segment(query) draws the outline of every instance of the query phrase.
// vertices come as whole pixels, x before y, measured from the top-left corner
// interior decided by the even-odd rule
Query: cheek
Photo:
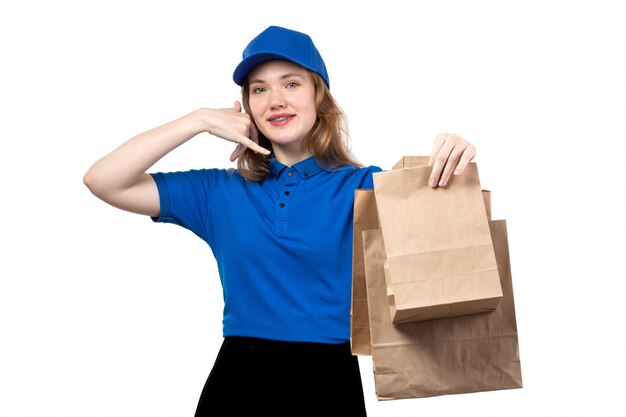
[[[264,102],[258,98],[254,99],[250,96],[248,103],[250,108],[251,116],[256,126],[259,130],[264,136],[269,137],[265,129],[265,125],[263,124],[264,118],[265,109],[267,108]]]
[[[315,97],[315,92],[311,91],[308,96],[306,100],[307,106],[306,108],[310,110],[307,113],[307,117],[308,121],[311,125],[312,126],[314,125],[317,118],[317,107]]]
[[[250,96],[249,103],[251,114],[252,116],[255,121],[259,121],[260,119],[259,118],[263,113],[265,107],[260,99],[255,97],[254,99]]]
[[[317,113],[315,109],[315,104],[313,104],[311,108],[311,110],[307,115],[307,122],[310,126],[311,129],[314,126],[317,119]]]

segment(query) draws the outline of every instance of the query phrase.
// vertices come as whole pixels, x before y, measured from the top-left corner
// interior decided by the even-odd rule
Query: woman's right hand
[[[241,105],[239,101],[235,101],[233,108],[211,109],[206,109],[208,117],[202,118],[206,125],[206,131],[210,134],[238,144],[235,150],[231,155],[230,162],[234,161],[248,148],[258,153],[269,155],[271,151],[258,145],[258,132],[249,114],[241,113]]]

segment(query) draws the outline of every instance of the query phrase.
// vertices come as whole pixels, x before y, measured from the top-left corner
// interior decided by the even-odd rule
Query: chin
[[[295,145],[299,143],[302,143],[303,139],[289,138],[280,137],[278,138],[274,138],[270,139],[270,140],[275,147],[276,145],[285,147],[286,146],[291,146]]]

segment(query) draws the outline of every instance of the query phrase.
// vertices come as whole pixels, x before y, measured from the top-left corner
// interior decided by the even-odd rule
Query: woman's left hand
[[[433,167],[429,181],[430,187],[443,186],[447,185],[452,174],[456,175],[460,175],[471,160],[473,160],[476,154],[476,148],[471,143],[455,134],[443,133],[436,137],[429,162]]]

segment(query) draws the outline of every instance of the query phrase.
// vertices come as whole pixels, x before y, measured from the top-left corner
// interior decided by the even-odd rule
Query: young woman
[[[358,164],[347,147],[343,114],[331,95],[329,77],[323,60],[309,35],[271,25],[248,44],[232,78],[242,89],[243,113],[239,101],[232,108],[216,109],[201,108],[173,121],[133,137],[92,165],[83,180],[95,196],[118,208],[153,217],[154,221],[174,223],[189,229],[208,243],[217,261],[224,296],[223,343],[199,400],[196,416],[215,415],[220,409],[234,416],[252,412],[276,416],[330,414],[348,409],[351,415],[366,416],[366,412],[357,357],[352,355],[349,346],[353,195],[356,188],[373,188],[372,174],[382,169]],[[146,173],[159,159],[202,132],[237,143],[230,161],[237,161],[237,169],[209,169],[162,173]],[[459,175],[475,155],[475,147],[455,134],[438,135],[431,155],[431,186],[445,186],[451,175]]]

